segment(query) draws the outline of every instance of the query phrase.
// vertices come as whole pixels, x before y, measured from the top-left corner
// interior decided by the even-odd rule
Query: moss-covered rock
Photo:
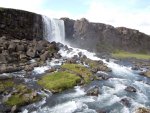
[[[26,87],[25,85],[21,84],[19,85],[14,87],[15,90],[14,91],[5,103],[6,105],[11,106],[16,106],[14,105],[19,106],[20,106],[35,102],[36,101],[40,100],[40,96],[38,95],[36,91],[33,90]]]
[[[86,59],[82,59],[82,63],[83,62],[88,65],[89,65],[89,66],[93,72],[101,71],[105,71],[108,72],[112,70],[106,66],[107,65],[102,62],[104,61],[98,60],[100,61],[90,60],[92,59],[84,58]]]
[[[9,88],[13,87],[14,84],[12,80],[10,79],[6,80],[1,80],[0,83],[0,91],[1,93],[5,91]]]
[[[78,84],[80,82],[81,78],[75,74],[70,73],[66,71],[62,72],[55,72],[51,74],[47,74],[43,76],[42,77],[37,83],[42,86],[42,87],[47,89],[53,92],[53,93],[60,92],[67,89],[71,88]]]
[[[65,64],[61,66],[63,67],[61,68],[67,69],[69,71],[78,75],[82,78],[84,79],[85,83],[89,83],[90,81],[90,77],[91,79],[92,74],[89,69],[82,65],[76,64]]]

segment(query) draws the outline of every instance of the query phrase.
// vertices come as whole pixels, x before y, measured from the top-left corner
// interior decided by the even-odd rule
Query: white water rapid
[[[60,94],[55,94],[51,96],[50,96],[43,102],[44,101],[40,102],[43,103],[40,107],[38,106],[36,110],[30,111],[27,109],[24,110],[24,113],[30,113],[28,112],[37,113],[97,113],[97,110],[104,110],[108,111],[105,113],[134,113],[135,109],[138,107],[142,107],[144,106],[149,107],[150,105],[150,86],[147,82],[148,78],[139,76],[136,71],[131,70],[131,67],[122,65],[116,64],[113,59],[109,60],[111,61],[107,63],[105,59],[101,59],[95,56],[95,54],[82,49],[77,48],[73,48],[69,46],[68,45],[69,49],[67,50],[64,48],[60,48],[62,49],[58,52],[61,54],[62,58],[68,58],[72,57],[80,52],[84,55],[93,60],[103,60],[103,62],[107,64],[107,66],[111,68],[112,70],[111,74],[112,78],[109,79],[104,81],[95,81],[90,84],[91,86],[96,84],[100,87],[100,91],[101,93],[98,97],[86,96],[84,89],[78,86],[73,89],[64,92]],[[61,20],[54,19],[50,19],[44,16],[43,17],[45,38],[49,41],[65,42],[64,27],[64,22]],[[36,73],[44,73],[44,72],[47,68],[51,68],[51,66],[55,65],[55,60],[54,58],[51,62],[47,63],[47,65],[48,66],[35,68],[34,71]],[[128,86],[133,86],[136,88],[137,92],[134,93],[126,92],[125,89]],[[126,106],[121,103],[121,99],[125,99],[129,100],[130,106]],[[61,59],[57,59],[57,64],[57,65],[61,65],[61,64],[63,60]]]

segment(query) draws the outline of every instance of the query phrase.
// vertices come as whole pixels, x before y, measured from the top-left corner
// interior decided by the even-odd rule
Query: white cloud
[[[117,27],[122,26],[128,27],[130,28],[137,29],[145,33],[150,34],[150,16],[150,7],[147,7],[141,10],[135,10],[123,9],[122,7],[113,5],[106,4],[97,0],[92,0],[89,5],[89,10],[83,16],[89,19],[90,21],[97,22],[105,23],[110,24]],[[136,2],[138,0],[132,0],[130,1],[132,4]]]
[[[41,8],[43,1],[44,0],[0,0],[0,7],[12,8],[25,10],[30,11],[36,12],[41,9]]]

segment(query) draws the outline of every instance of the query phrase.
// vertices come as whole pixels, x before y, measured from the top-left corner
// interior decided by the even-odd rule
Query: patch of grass
[[[17,86],[15,86],[15,88],[17,92],[18,93],[15,93],[9,97],[7,101],[4,103],[10,106],[14,106],[15,105],[20,106],[35,102],[35,101],[40,100],[40,96],[38,95],[34,96],[36,95],[32,96],[34,95],[32,94],[34,91],[30,89],[28,89],[25,85],[21,84]]]
[[[89,69],[83,66],[84,65],[74,64],[65,64],[61,66],[63,67],[62,68],[72,71],[72,72],[82,76],[87,84],[88,83],[90,82],[90,78],[92,74],[89,70]]]
[[[150,58],[150,54],[145,54],[137,53],[133,53],[122,51],[118,51],[113,53],[112,52],[112,56],[116,58],[131,58],[142,59],[149,60]]]
[[[4,81],[0,81],[0,92],[2,92],[6,90],[8,88],[13,87],[14,83],[13,81],[9,80],[2,80]]]
[[[60,92],[69,88],[71,88],[75,86],[79,82],[81,78],[75,74],[70,73],[66,71],[62,72],[57,72],[50,74],[48,74],[42,77],[38,82],[38,84],[49,90],[53,92]]]

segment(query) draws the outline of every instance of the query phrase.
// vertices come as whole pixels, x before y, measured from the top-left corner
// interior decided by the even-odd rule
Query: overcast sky
[[[79,19],[83,17],[87,18],[90,21],[103,23],[110,24],[116,27],[121,26],[137,29],[141,31],[150,35],[150,0],[0,0],[0,7],[4,7],[20,9],[26,10],[46,15],[52,18],[68,17],[74,19]]]

